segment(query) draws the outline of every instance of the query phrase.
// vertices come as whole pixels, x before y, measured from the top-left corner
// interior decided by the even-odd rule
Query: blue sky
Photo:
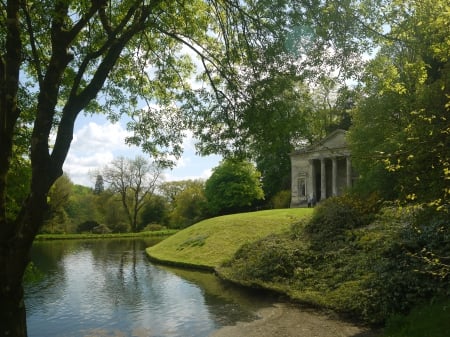
[[[88,116],[80,115],[76,121],[73,141],[64,166],[64,171],[71,179],[74,183],[87,186],[93,186],[96,181],[93,181],[90,173],[102,168],[118,156],[122,156],[133,159],[139,154],[150,160],[149,156],[141,152],[139,148],[126,145],[124,140],[129,134],[123,122],[113,124],[107,120],[104,116]],[[221,158],[220,156],[215,156],[201,157],[196,155],[195,146],[195,140],[189,135],[183,143],[184,153],[182,157],[176,162],[176,166],[171,170],[164,171],[164,181],[170,181],[201,178],[206,179],[210,176],[212,168],[218,165]]]

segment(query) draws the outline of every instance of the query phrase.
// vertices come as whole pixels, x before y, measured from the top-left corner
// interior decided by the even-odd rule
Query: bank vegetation
[[[217,274],[222,278],[247,287],[267,289],[286,295],[293,301],[319,308],[329,309],[346,317],[372,326],[385,327],[385,336],[447,336],[450,326],[447,318],[450,310],[448,297],[450,290],[448,281],[450,270],[448,262],[450,244],[446,217],[420,205],[401,207],[393,203],[383,202],[375,194],[363,199],[349,195],[327,199],[315,208],[313,213],[292,219],[291,224],[279,227],[273,223],[264,225],[272,229],[269,234],[261,232],[262,215],[268,216],[271,211],[243,214],[238,228],[231,225],[240,215],[219,218],[213,223],[200,223],[180,232],[146,251],[151,255],[165,261],[193,266],[197,263],[215,267]],[[241,241],[240,233],[259,232],[259,234]],[[224,249],[222,241],[235,242],[232,248]],[[225,238],[224,233],[235,238],[231,241]],[[211,234],[215,231],[219,231],[215,237]]]

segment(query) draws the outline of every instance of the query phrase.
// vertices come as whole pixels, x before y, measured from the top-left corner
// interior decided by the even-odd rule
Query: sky
[[[95,183],[95,178],[92,178],[92,173],[108,164],[115,158],[122,156],[126,158],[134,159],[139,154],[150,161],[151,159],[148,154],[144,154],[138,147],[132,146],[125,144],[125,138],[130,134],[126,129],[123,122],[119,122],[114,124],[109,121],[103,116],[88,116],[80,115],[76,120],[73,140],[63,168],[64,172],[69,176],[73,183],[86,186],[93,187]],[[184,153],[180,159],[176,161],[176,166],[171,170],[167,169],[164,173],[164,181],[171,181],[193,179],[207,179],[211,174],[211,170],[219,164],[221,157],[216,155],[204,157],[196,156],[195,145],[195,141],[190,134],[185,140],[183,144]]]

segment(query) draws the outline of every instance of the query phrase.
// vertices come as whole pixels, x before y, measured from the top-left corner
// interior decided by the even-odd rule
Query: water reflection
[[[181,270],[156,266],[149,262],[144,253],[144,248],[155,243],[147,240],[126,239],[128,240],[69,241],[38,242],[33,246],[32,259],[36,266],[45,276],[37,282],[26,284],[26,297],[29,337],[46,336],[90,337],[95,336],[200,336],[207,336],[220,326],[232,324],[238,321],[255,319],[254,311],[268,304],[265,300],[219,281],[215,276],[210,273]]]

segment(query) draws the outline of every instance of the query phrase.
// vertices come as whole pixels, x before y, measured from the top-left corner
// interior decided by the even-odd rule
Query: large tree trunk
[[[0,336],[4,337],[8,336],[21,337],[27,337],[26,318],[26,313],[24,301],[24,294],[22,282],[23,271],[25,270],[26,266],[25,259],[22,258],[18,259],[17,256],[23,256],[24,253],[17,250],[11,250],[8,255],[1,254],[0,259],[0,267],[2,270],[2,275],[0,282]],[[7,273],[3,273],[6,269]]]
[[[26,318],[26,312],[24,300],[23,277],[30,258],[30,250],[34,239],[43,221],[46,208],[46,191],[42,191],[30,196],[24,204],[21,212],[14,223],[4,223],[5,226],[10,226],[10,231],[1,231],[0,245],[0,337],[27,337]]]

